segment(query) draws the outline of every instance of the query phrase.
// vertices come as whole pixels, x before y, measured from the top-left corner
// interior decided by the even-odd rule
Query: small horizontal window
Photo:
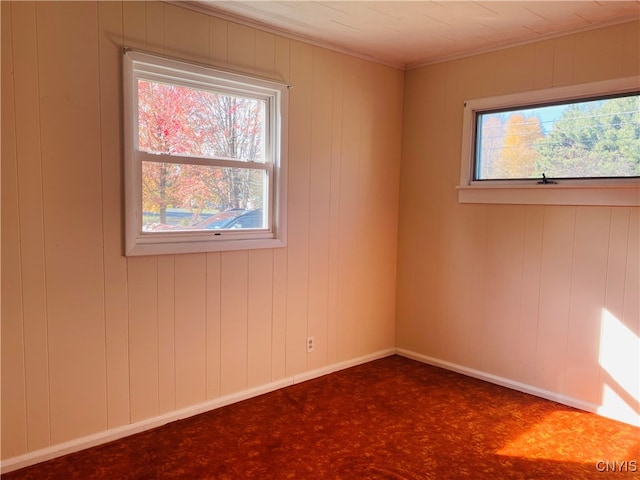
[[[461,172],[460,201],[473,201],[481,198],[492,199],[489,203],[535,203],[565,204],[564,196],[569,204],[619,204],[621,195],[627,198],[621,204],[637,204],[640,200],[638,188],[640,175],[640,84],[637,77],[613,81],[536,91],[527,93],[466,101],[465,107]],[[532,191],[538,186],[548,189],[545,194],[519,192],[512,202],[508,198],[518,188]],[[609,201],[603,187],[610,191],[616,188],[626,190],[612,195]],[[587,187],[600,189],[594,202]],[[574,189],[570,194],[561,193],[563,187]],[[494,202],[496,197],[501,197],[500,201]],[[527,197],[536,198],[526,202]]]
[[[136,52],[125,53],[124,73],[125,123],[125,174],[126,246],[128,255],[134,255],[274,247],[284,245],[286,153],[282,146],[286,130],[286,104],[288,88],[284,85]]]
[[[640,177],[640,97],[637,93],[614,97],[523,108],[476,113],[476,142],[474,180],[531,179],[554,179]]]

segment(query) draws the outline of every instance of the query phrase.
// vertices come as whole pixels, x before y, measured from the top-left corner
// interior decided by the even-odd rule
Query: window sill
[[[554,205],[582,205],[605,206],[640,206],[640,182],[636,181],[622,184],[561,184],[542,185],[534,184],[523,185],[507,184],[481,184],[463,185],[457,187],[459,203],[492,204]]]
[[[160,255],[169,254],[200,253],[239,250],[248,250],[272,248],[280,248],[285,246],[285,242],[280,239],[244,239],[240,240],[220,241],[189,242],[157,243],[150,241],[130,246],[127,251],[126,256]]]

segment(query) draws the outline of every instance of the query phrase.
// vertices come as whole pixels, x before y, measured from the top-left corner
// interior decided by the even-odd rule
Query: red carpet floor
[[[548,401],[397,356],[393,356],[313,380],[133,436],[4,475],[5,480],[32,479],[322,479],[493,479],[602,479],[640,479],[640,429]]]

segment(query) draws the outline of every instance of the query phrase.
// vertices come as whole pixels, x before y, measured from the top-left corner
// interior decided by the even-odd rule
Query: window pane
[[[629,177],[640,176],[640,95],[627,95],[622,97],[506,111],[478,114],[475,176],[475,180],[541,178],[544,173],[547,178],[574,178]]]
[[[266,170],[148,162],[142,162],[142,197],[143,211],[142,230],[147,232],[168,230],[199,230],[253,228],[265,228],[267,187]]]
[[[140,150],[155,153],[234,159],[248,161],[265,162],[265,122],[266,102],[263,100],[143,80],[138,80],[138,141]]]

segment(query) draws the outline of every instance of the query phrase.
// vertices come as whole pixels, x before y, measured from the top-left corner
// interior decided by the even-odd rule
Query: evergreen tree
[[[623,176],[640,176],[640,96],[636,95],[572,105],[565,110],[562,116],[554,125],[548,136],[535,147],[540,154],[536,163],[536,170],[545,173],[547,177],[554,178]]]

